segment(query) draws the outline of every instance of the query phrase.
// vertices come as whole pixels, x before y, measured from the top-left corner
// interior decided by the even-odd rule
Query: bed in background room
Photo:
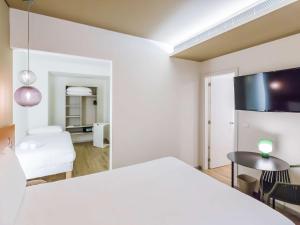
[[[57,126],[48,126],[29,130],[27,136],[23,138],[21,142],[15,147],[16,154],[25,173],[26,179],[32,179],[46,176],[61,173],[66,173],[67,178],[71,177],[73,168],[73,163],[76,156],[70,134],[67,132],[63,131],[61,127]]]
[[[0,224],[11,225],[81,225],[85,224],[92,225],[213,225],[221,224],[240,225],[264,225],[268,224],[277,225],[293,225],[291,221],[276,211],[264,204],[211,178],[203,173],[172,157],[165,158],[96,174],[28,187],[25,187],[26,181],[16,157],[11,149],[8,148],[0,153],[0,204]],[[6,205],[2,202],[10,202]]]

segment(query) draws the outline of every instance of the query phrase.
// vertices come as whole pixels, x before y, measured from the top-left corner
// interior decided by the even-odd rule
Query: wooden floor
[[[78,143],[74,144],[75,152],[76,150],[76,158],[74,162],[72,176],[75,177],[86,175],[102,171],[108,170],[109,166],[109,147],[103,149],[94,147],[92,143],[93,142],[88,142],[84,143]],[[48,182],[51,182],[59,180],[65,179],[65,173],[61,174],[59,174],[40,178]]]
[[[227,165],[227,166],[220,167],[212,169],[204,170],[203,172],[212,177],[223,183],[228,185],[231,186],[231,165]],[[277,211],[278,211],[287,217],[291,220],[297,225],[300,225],[300,219],[299,215],[296,215],[291,213],[285,209],[283,208],[278,208]]]
[[[228,166],[218,167],[219,168],[204,170],[203,172],[212,177],[216,179],[221,182],[230,186],[231,184],[231,167],[229,164]]]

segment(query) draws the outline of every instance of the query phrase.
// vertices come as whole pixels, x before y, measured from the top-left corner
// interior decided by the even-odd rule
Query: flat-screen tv
[[[294,68],[296,69],[291,69],[276,71],[259,73],[250,75],[242,76],[234,77],[235,107],[236,110],[258,111],[265,112],[300,112],[300,68]]]

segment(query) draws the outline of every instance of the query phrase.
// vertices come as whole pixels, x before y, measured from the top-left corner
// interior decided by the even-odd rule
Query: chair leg
[[[276,208],[275,203],[276,205],[275,198],[272,198],[272,208],[275,209]]]
[[[264,203],[265,202],[264,197],[264,192],[262,190],[261,194],[260,198],[262,198],[260,200]]]

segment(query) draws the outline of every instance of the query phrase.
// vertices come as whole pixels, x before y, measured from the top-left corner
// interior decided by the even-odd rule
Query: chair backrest
[[[296,165],[298,164],[294,165],[290,165],[290,168],[300,168],[300,165]]]
[[[263,193],[267,193],[272,189],[276,182],[287,183],[291,183],[291,182],[288,169],[283,171],[262,171],[260,182]]]
[[[270,197],[275,199],[278,200],[286,202],[291,204],[300,205],[300,185],[291,184],[285,183],[276,183],[270,194]]]

